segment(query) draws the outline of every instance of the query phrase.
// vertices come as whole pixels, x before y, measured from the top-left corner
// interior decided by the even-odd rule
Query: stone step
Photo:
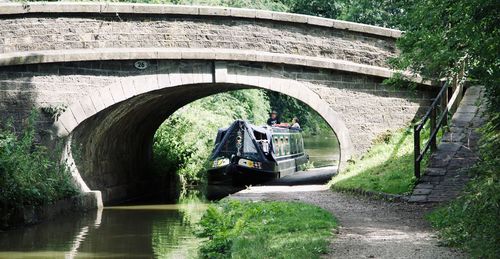
[[[483,106],[477,107],[477,101],[482,95],[482,89],[479,87],[472,87],[466,90],[465,95],[451,121],[449,131],[444,134],[436,152],[431,155],[428,168],[425,170],[424,174],[419,180],[408,200],[410,202],[420,203],[437,202],[445,202],[457,197],[464,188],[467,182],[470,178],[468,174],[467,169],[474,165],[478,159],[478,146],[479,134],[475,130],[484,124],[486,119],[482,117]]]

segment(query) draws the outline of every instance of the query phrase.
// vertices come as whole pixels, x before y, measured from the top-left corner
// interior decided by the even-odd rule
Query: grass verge
[[[451,246],[459,247],[469,252],[473,258],[497,258],[500,254],[500,154],[499,148],[500,146],[500,113],[498,113],[492,117],[492,119],[482,130],[482,135],[480,147],[481,160],[470,171],[473,177],[462,195],[451,203],[430,213],[427,217],[433,226],[439,230],[439,235],[445,244]]]
[[[210,206],[200,222],[202,228],[198,236],[209,238],[200,248],[200,255],[204,258],[316,258],[327,252],[329,241],[333,234],[331,230],[337,226],[337,221],[330,213],[318,207],[298,202],[251,202],[229,201],[225,200]]]
[[[379,136],[375,141],[371,149],[362,157],[359,160],[350,162],[343,172],[333,178],[330,183],[332,189],[349,191],[352,190],[358,190],[374,192],[380,192],[392,194],[404,194],[411,191],[415,183],[415,179],[413,171],[413,132],[411,126],[397,131],[393,133],[388,132]],[[422,133],[423,142],[427,141],[429,135],[429,131],[426,127]],[[427,162],[427,156],[422,163],[423,171]]]

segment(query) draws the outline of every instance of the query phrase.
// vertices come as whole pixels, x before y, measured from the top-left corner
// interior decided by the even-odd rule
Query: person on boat
[[[281,123],[279,119],[278,118],[278,114],[277,112],[273,110],[270,115],[270,117],[267,121],[267,125],[272,126],[276,125],[274,124],[279,124]]]
[[[292,124],[290,128],[300,129],[299,119],[296,117],[294,117],[291,124]]]

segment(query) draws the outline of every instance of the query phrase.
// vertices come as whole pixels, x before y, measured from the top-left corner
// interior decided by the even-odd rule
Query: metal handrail
[[[437,150],[437,142],[436,144],[437,135],[443,124],[447,124],[448,120],[449,112],[453,112],[455,105],[460,102],[463,92],[463,83],[465,75],[465,58],[464,58],[461,65],[461,71],[456,75],[452,77],[451,81],[445,81],[438,94],[425,114],[420,121],[420,122],[414,125],[414,174],[416,178],[421,178],[421,173],[420,164],[429,149],[433,152]],[[421,139],[421,132],[428,120],[430,120],[430,129],[431,131],[429,139],[422,150],[420,145]],[[450,87],[453,91],[451,99],[448,99]],[[438,117],[438,108],[441,110]]]

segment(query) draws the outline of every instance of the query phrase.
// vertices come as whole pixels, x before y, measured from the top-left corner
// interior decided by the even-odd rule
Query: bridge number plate
[[[139,60],[134,63],[134,66],[136,69],[143,70],[147,68],[148,68],[149,64],[148,62],[143,60]]]

